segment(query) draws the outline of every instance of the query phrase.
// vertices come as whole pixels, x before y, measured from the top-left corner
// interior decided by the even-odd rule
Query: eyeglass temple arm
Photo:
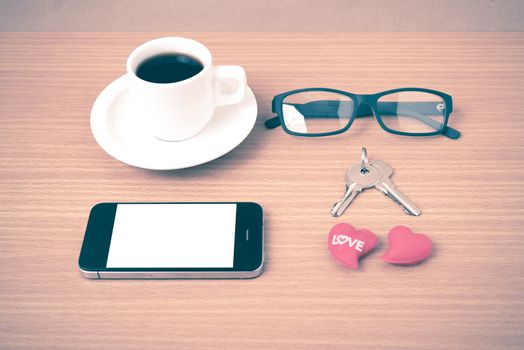
[[[437,109],[438,102],[402,102],[402,106],[406,108],[398,109],[398,102],[379,102],[378,105],[381,115],[394,115],[401,112],[406,116],[413,117],[430,126],[436,129],[440,128],[440,123],[426,116],[425,114],[432,114]],[[314,101],[304,104],[291,104],[305,116],[312,115],[319,117],[334,118],[338,117],[339,107],[339,101]],[[450,127],[446,127],[442,134],[452,139],[456,139],[460,137],[461,133],[457,130]],[[373,115],[371,109],[368,105],[362,105],[357,112],[356,117],[364,117]],[[265,122],[265,126],[270,129],[276,128],[281,125],[280,121],[278,117],[274,117]]]

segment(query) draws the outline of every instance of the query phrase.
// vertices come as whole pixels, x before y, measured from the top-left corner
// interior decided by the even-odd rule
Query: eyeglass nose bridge
[[[357,95],[356,98],[356,102],[357,108],[355,116],[358,117],[369,116],[373,116],[373,106],[375,102],[375,98],[374,95]]]

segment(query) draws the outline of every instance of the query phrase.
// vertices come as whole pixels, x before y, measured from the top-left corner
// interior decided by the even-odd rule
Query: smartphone
[[[84,277],[95,279],[141,279],[186,278],[254,278],[262,273],[264,262],[263,210],[259,204],[247,202],[238,203],[101,203],[94,206],[91,210],[79,258],[79,268]]]

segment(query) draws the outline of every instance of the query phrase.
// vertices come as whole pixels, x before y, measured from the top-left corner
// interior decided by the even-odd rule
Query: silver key
[[[373,187],[380,178],[380,173],[373,167],[367,164],[365,168],[360,165],[355,165],[348,169],[346,173],[346,191],[341,201],[337,202],[334,206],[331,212],[334,217],[337,217],[343,214],[343,213],[360,192],[366,189]]]
[[[399,204],[400,204],[404,211],[410,215],[419,216],[421,212],[417,205],[413,202],[399,190],[396,188],[391,179],[392,174],[393,176],[394,170],[390,165],[383,161],[377,160],[370,161],[370,165],[377,169],[380,174],[380,178],[379,179],[374,186],[378,190]]]

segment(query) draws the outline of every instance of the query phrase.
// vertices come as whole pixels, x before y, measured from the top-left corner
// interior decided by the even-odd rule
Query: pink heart
[[[388,237],[389,246],[387,251],[382,257],[383,260],[391,264],[404,265],[413,265],[423,261],[431,255],[432,249],[432,243],[429,237],[419,233],[415,234],[408,227],[402,226],[395,227],[389,232]]]
[[[377,236],[367,229],[357,230],[352,226],[344,222],[333,227],[330,232],[328,238],[328,246],[331,253],[336,259],[349,268],[358,269],[358,259],[372,250],[376,245],[378,241]]]

